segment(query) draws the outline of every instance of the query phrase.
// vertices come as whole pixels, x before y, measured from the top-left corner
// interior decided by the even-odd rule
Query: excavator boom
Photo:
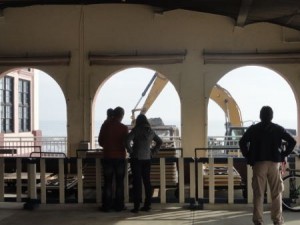
[[[134,109],[132,111],[132,120],[136,119],[135,118],[134,114],[136,111],[140,111],[140,113],[145,114],[149,109],[157,98],[168,82],[168,80],[160,74],[157,71],[152,78],[143,92],[141,97]],[[150,87],[152,83],[154,83],[153,84],[142,107],[141,108],[137,108],[139,103],[140,102],[142,97],[144,97],[146,93]]]
[[[216,84],[213,89],[211,93],[210,98],[218,104],[224,112],[225,114],[226,119],[226,123],[228,123],[228,126],[240,127],[243,126],[242,118],[240,110],[237,103],[227,90],[220,86],[221,85]]]
[[[210,98],[218,104],[225,113],[226,127],[226,132],[227,134],[230,127],[242,127],[243,125],[241,113],[238,105],[234,99],[228,91],[219,85],[217,83],[213,88],[211,93]],[[134,122],[135,118],[134,112],[139,111],[143,114],[146,114],[149,109],[157,98],[168,82],[168,80],[162,75],[156,72],[153,76],[143,92],[141,97],[135,107],[132,111],[132,119]],[[137,108],[141,100],[146,94],[151,85],[151,88],[143,105],[141,108]]]

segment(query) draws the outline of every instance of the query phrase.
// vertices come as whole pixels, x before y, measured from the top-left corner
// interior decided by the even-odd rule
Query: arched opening
[[[239,107],[241,114],[241,125],[246,127],[258,121],[259,121],[259,112],[262,106],[267,105],[271,106],[274,111],[274,117],[273,122],[278,123],[293,133],[296,131],[297,125],[297,107],[295,97],[290,86],[284,78],[274,71],[264,67],[258,66],[245,66],[233,70],[226,74],[218,83],[221,87],[228,91]],[[208,136],[225,136],[225,124],[227,119],[224,112],[215,102],[210,99],[208,106]]]
[[[1,74],[0,84],[1,104],[1,136],[4,146],[33,146],[30,148],[19,148],[17,154],[27,154],[33,151],[38,151],[67,152],[66,145],[67,138],[66,127],[66,106],[65,99],[60,87],[51,76],[40,70],[33,68],[25,67],[27,68],[15,68]]]
[[[165,86],[157,88],[162,90],[157,96],[151,92],[153,89],[154,83],[150,82],[156,73],[154,70],[143,68],[128,68],[114,74],[99,88],[97,96],[95,98],[95,114],[94,121],[95,125],[94,136],[98,135],[101,125],[106,118],[106,110],[109,108],[114,108],[121,105],[125,110],[125,115],[123,121],[124,124],[129,125],[132,123],[132,110],[147,107],[145,112],[148,118],[156,125],[161,125],[164,127],[169,127],[173,129],[177,129],[177,133],[172,135],[179,137],[180,135],[180,101],[177,93],[171,82],[167,81]],[[141,111],[137,110],[134,115],[138,115]],[[98,147],[97,140],[94,146]],[[158,73],[161,77],[165,78],[162,74]],[[150,85],[148,90],[146,87]],[[151,96],[155,96],[152,100]],[[164,135],[163,131],[160,135]]]
[[[66,106],[66,102],[65,97],[60,87],[57,83],[51,76],[44,72],[40,70],[36,70],[35,76],[38,76],[39,98],[39,113],[40,129],[42,130],[43,136],[48,137],[67,137],[67,121]]]

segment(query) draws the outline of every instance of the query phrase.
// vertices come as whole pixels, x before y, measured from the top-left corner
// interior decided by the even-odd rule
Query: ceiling
[[[65,0],[61,1],[55,0],[0,0],[0,10],[11,7],[21,7],[35,5],[55,5],[94,4],[119,3],[122,4],[143,4],[152,6],[161,12],[169,11],[179,9],[189,10],[221,15],[229,17],[235,20],[236,26],[243,27],[249,24],[263,22],[267,22],[295,29],[300,31],[300,0]]]

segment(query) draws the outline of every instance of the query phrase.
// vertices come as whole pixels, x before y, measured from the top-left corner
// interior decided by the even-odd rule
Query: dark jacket
[[[161,144],[162,146],[162,141],[154,131],[148,126],[141,126],[139,127],[134,127],[128,135],[126,141],[126,147],[130,156],[130,158],[133,158],[141,160],[146,160],[151,159],[152,154],[154,154],[159,151]],[[153,139],[155,141],[155,145],[153,147],[152,144]]]
[[[99,145],[103,147],[103,157],[108,159],[113,158],[126,158],[125,140],[128,133],[128,127],[123,124],[116,119],[114,117],[113,119],[105,121],[102,125],[100,130],[98,139]]]
[[[250,126],[245,133],[239,142],[240,148],[244,157],[247,159],[247,164],[253,165],[259,161],[264,161],[283,162],[286,156],[288,156],[293,150],[296,144],[295,139],[282,127],[278,125],[271,122],[267,123],[261,122],[260,123]],[[285,142],[283,146],[283,141]]]

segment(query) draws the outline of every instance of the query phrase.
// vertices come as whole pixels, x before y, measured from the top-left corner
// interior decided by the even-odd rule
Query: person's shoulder
[[[110,121],[106,120],[102,123],[101,128],[103,128],[107,126],[108,126],[109,122]]]
[[[284,127],[280,125],[275,123],[271,123],[273,127],[274,127],[279,130],[284,131],[285,131],[285,128]]]
[[[252,125],[248,127],[247,131],[251,130],[249,131],[253,130],[258,129],[261,127],[261,123],[259,122],[260,123],[252,124]]]
[[[128,126],[122,123],[120,123],[120,126],[124,128],[122,129],[124,129],[128,130]]]

